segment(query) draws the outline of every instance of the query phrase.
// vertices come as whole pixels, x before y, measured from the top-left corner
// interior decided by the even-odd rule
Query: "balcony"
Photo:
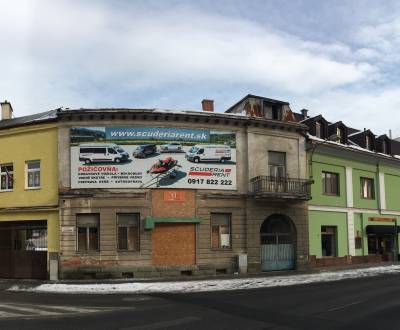
[[[282,177],[264,176],[258,176],[250,179],[250,193],[256,198],[288,199],[289,200],[311,200],[311,188],[312,180],[299,179],[295,178]]]

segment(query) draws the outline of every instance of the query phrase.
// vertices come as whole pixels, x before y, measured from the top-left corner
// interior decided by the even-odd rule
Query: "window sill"
[[[323,196],[336,197],[340,197],[340,194],[333,194],[323,193]]]
[[[5,192],[13,192],[13,189],[8,189],[4,190],[0,190],[0,193]]]
[[[117,253],[126,254],[138,254],[142,251],[138,250],[117,250]]]
[[[230,248],[211,248],[211,251],[219,252],[223,251],[230,252],[233,250],[230,246]]]
[[[25,190],[39,190],[42,188],[40,187],[25,187]]]
[[[76,254],[83,255],[96,255],[100,254],[100,251],[98,250],[94,251],[76,251]]]

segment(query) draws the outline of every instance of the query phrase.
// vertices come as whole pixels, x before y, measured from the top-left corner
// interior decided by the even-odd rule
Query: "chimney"
[[[11,119],[12,118],[13,110],[11,104],[11,103],[6,100],[4,102],[0,102],[1,108],[1,120]]]
[[[393,130],[389,129],[389,138],[392,139],[392,131]]]
[[[307,119],[308,117],[308,109],[305,109],[305,108],[301,110],[301,113],[303,117],[303,119]]]
[[[202,109],[203,111],[214,112],[214,100],[207,99],[203,99],[201,103],[202,103]]]

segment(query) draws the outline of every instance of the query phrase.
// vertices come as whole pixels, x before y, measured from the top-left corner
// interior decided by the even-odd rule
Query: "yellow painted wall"
[[[13,191],[9,191],[0,192],[0,222],[7,221],[47,221],[48,237],[48,252],[59,252],[59,225],[58,198],[58,129],[56,124],[39,124],[29,126],[0,130],[0,164],[5,164],[12,163],[14,167],[14,182]],[[31,160],[40,160],[41,170],[41,188],[32,190],[26,189],[26,181],[25,162]],[[50,207],[50,210],[41,210],[41,207]],[[38,210],[28,210],[33,207]],[[15,210],[10,210],[10,208],[15,208]]]
[[[4,221],[40,221],[47,220],[48,240],[48,252],[59,252],[59,214],[57,209],[53,211],[26,211],[0,212],[0,223]]]
[[[0,192],[0,208],[39,206],[54,206],[58,204],[58,156],[57,145],[58,137],[57,126],[53,124],[42,124],[4,130],[0,130],[0,164],[13,163],[14,167],[14,187],[12,192]],[[41,188],[36,190],[29,190],[25,189],[25,162],[31,160],[41,160]]]

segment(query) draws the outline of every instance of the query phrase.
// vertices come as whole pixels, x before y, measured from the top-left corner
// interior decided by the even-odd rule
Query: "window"
[[[108,153],[111,154],[117,154],[117,153],[114,149],[110,148],[108,148]]]
[[[231,248],[231,214],[217,213],[211,213],[211,245],[213,249],[218,249]]]
[[[387,140],[383,140],[382,143],[382,152],[385,154],[389,154],[388,140],[387,142]]]
[[[118,250],[135,251],[139,251],[139,243],[140,235],[139,237],[140,225],[140,218],[139,214],[117,214],[118,242]]]
[[[0,165],[0,178],[1,182],[0,189],[2,191],[8,191],[13,190],[13,164],[2,164],[4,165]]]
[[[365,138],[365,148],[369,150],[372,150],[372,140],[370,136],[368,134]]]
[[[77,248],[79,252],[92,251],[99,251],[99,214],[77,214]]]
[[[321,138],[323,138],[322,131],[322,125],[321,123],[317,121],[316,124],[316,137]]]
[[[322,174],[323,194],[328,195],[334,195],[339,196],[339,174],[335,173],[326,172],[322,172]]]
[[[337,230],[336,226],[322,226],[321,229],[321,240],[322,256],[325,257],[336,257],[337,255]]]
[[[280,108],[276,106],[272,106],[272,119],[275,120],[282,120],[282,112],[281,108]]]
[[[343,129],[341,127],[337,127],[336,132],[337,137],[337,141],[340,143],[344,143],[344,138]]]
[[[40,186],[40,161],[27,161],[26,164],[26,187],[29,188],[39,188]]]
[[[283,152],[268,151],[268,155],[269,175],[273,177],[281,177],[279,178],[285,177],[286,173],[286,154]]]
[[[360,180],[361,193],[361,197],[365,199],[374,199],[374,180],[371,178],[367,178],[361,177]]]

